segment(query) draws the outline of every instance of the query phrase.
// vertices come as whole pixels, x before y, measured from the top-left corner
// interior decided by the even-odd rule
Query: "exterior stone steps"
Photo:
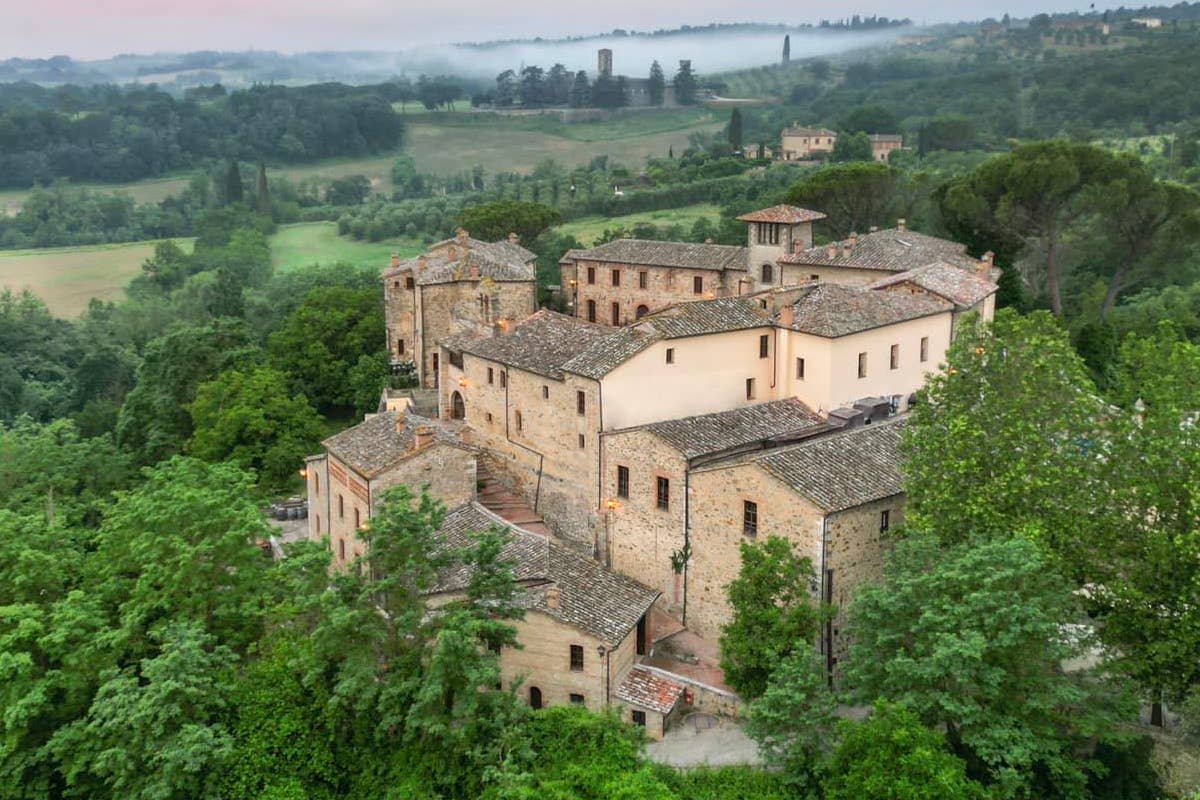
[[[518,525],[531,532],[551,537],[552,533],[544,523],[543,518],[533,510],[524,498],[513,493],[499,481],[495,479],[485,467],[478,465],[476,474],[478,487],[477,496],[480,504],[513,525]]]

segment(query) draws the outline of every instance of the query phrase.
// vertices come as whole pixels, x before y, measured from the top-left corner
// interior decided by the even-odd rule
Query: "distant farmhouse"
[[[786,161],[807,160],[817,153],[831,153],[837,140],[837,133],[824,128],[803,127],[796,124],[783,130],[781,136],[781,145],[778,151],[778,159]]]
[[[748,232],[744,246],[620,240],[563,254],[560,265],[568,314],[534,308],[533,255],[514,239],[482,243],[463,231],[412,261],[395,260],[382,272],[389,347],[394,361],[412,360],[425,387],[404,398],[386,391],[379,413],[328,439],[306,464],[310,538],[332,548],[334,570],[355,567],[366,549],[362,536],[389,486],[426,491],[449,510],[433,541],[438,549],[455,553],[474,531],[496,526],[509,534],[502,557],[511,564],[527,614],[517,625],[518,646],[499,651],[502,681],[535,708],[567,704],[613,709],[657,739],[688,709],[729,714],[741,701],[724,682],[715,645],[731,614],[725,588],[740,571],[739,544],[781,536],[813,564],[812,599],[844,610],[859,587],[879,578],[892,530],[903,523],[906,501],[900,468],[906,413],[927,377],[940,369],[953,339],[967,318],[992,319],[999,274],[989,253],[975,259],[962,244],[910,231],[904,222],[816,246],[811,229],[825,214],[782,204],[741,216]],[[848,644],[840,609],[822,629],[815,646],[832,680]],[[450,565],[427,594],[433,605],[460,597],[469,581],[469,566]],[[834,133],[811,129],[802,145],[831,148]]]

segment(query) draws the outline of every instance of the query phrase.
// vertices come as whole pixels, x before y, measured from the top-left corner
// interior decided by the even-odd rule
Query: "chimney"
[[[393,252],[391,255],[391,267],[395,268],[400,266],[401,260],[398,252]]]
[[[395,430],[397,434],[402,433],[405,427],[406,423],[406,417],[402,414],[397,414],[395,421]]]
[[[829,259],[836,258],[838,249],[836,242],[830,242],[827,247],[827,255]]]
[[[469,274],[472,279],[478,279],[480,276],[480,270],[478,264],[470,264]]]
[[[854,244],[854,239],[847,239],[843,244],[842,251],[844,256],[848,258],[851,256]]]
[[[515,245],[519,243],[519,236],[514,232],[510,232],[507,239],[509,243]]]
[[[781,307],[779,311],[779,316],[778,320],[779,326],[786,328],[790,328],[794,321],[794,306],[789,303]]]
[[[906,218],[898,218],[897,221],[897,229],[902,232],[907,230],[906,223]]]
[[[460,227],[456,229],[456,237],[459,242],[465,244],[469,237],[468,233],[464,228]]]
[[[420,255],[418,261],[417,268],[419,272],[423,272],[427,267],[427,260],[425,255]]]
[[[849,241],[852,247],[857,243],[857,238],[858,234],[853,230],[849,235]]]
[[[874,233],[878,231],[878,226],[876,226],[872,225],[871,227],[870,225],[869,231],[870,233]]]
[[[434,428],[429,425],[420,425],[414,428],[414,449],[421,449],[432,441],[434,437]]]
[[[560,606],[560,590],[556,585],[552,585],[547,590],[545,595],[547,607],[553,609],[558,609]]]
[[[985,278],[989,276],[991,270],[994,265],[994,253],[991,251],[986,251],[981,258],[976,271],[978,275],[985,277]]]
[[[454,245],[450,245],[447,251],[449,261],[450,260],[456,260],[458,254],[457,249]]]

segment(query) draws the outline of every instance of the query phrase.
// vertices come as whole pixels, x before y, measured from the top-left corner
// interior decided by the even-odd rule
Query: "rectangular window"
[[[820,280],[820,278],[819,274],[810,274],[810,280],[816,282]]]
[[[801,357],[796,357],[796,378],[802,381],[805,377],[805,359]]]
[[[927,336],[920,339],[920,361],[924,364],[928,359],[929,339]]]
[[[646,725],[646,716],[644,711],[636,710],[631,710],[631,717],[633,724],[644,728]]]
[[[620,326],[620,306],[618,302],[613,302],[611,308],[612,322],[613,326]]]
[[[595,279],[596,275],[594,267],[587,267],[587,284],[595,284]]]
[[[668,478],[660,476],[656,478],[656,505],[658,509],[665,510],[669,510],[670,498],[670,482]]]
[[[570,647],[570,670],[576,672],[584,671],[584,649],[582,645],[571,644]]]
[[[577,693],[570,693],[569,698],[571,704],[576,705],[583,706],[585,703],[585,698],[583,694]]]
[[[619,269],[614,268],[611,272],[612,282],[612,287],[619,287],[621,274]]]
[[[627,466],[617,465],[617,493],[618,497],[628,499],[629,495],[629,470]]]
[[[757,503],[748,500],[743,502],[743,534],[750,537],[756,537],[758,530],[758,514]]]
[[[494,371],[492,367],[487,367],[487,384],[494,384]]]
[[[584,434],[578,434],[578,446],[581,450],[586,448],[586,440]]]
[[[344,499],[343,495],[339,494],[338,497],[338,513],[339,519],[344,519]]]
[[[751,400],[755,398],[755,378],[747,378],[745,387],[746,391],[746,399]]]
[[[894,370],[898,369],[899,363],[899,344],[893,344],[890,349],[890,369]]]
[[[361,527],[360,510],[356,507],[354,510],[354,526],[356,530]]]
[[[489,412],[485,414],[487,423],[491,424],[493,421],[493,415]]]
[[[506,371],[502,370],[499,375],[500,381],[500,386],[503,388],[507,386],[507,375]]]
[[[757,239],[760,244],[778,245],[779,241],[779,226],[772,223],[757,223]]]
[[[867,376],[867,353],[862,352],[858,354],[858,378],[862,379]]]
[[[587,302],[587,318],[589,322],[596,322],[596,305],[594,300],[589,299]]]
[[[666,348],[666,354],[665,359],[667,364],[674,364],[674,348]]]
[[[702,276],[695,276],[693,279],[693,290],[694,294],[703,294],[703,280]]]
[[[883,510],[880,514],[880,532],[884,533],[888,531],[890,527],[890,510]]]
[[[646,289],[648,286],[648,273],[645,271],[641,271],[639,274],[639,289]]]
[[[460,369],[463,369],[463,353],[460,351],[449,351],[449,360],[452,365]]]
[[[405,342],[403,339],[399,339],[397,343],[397,351],[398,355],[405,355]]]
[[[769,334],[764,334],[759,336],[759,358],[769,358]]]
[[[586,396],[585,392],[581,390],[577,390],[577,413],[580,415],[584,415],[586,411]]]
[[[321,532],[321,519],[319,514],[315,516],[316,532],[319,533]]]
[[[314,473],[314,484],[315,494],[318,495],[320,494],[320,473]]]
[[[413,289],[415,284],[413,276],[407,276],[405,280],[405,288],[411,290]]]
[[[519,432],[523,430],[523,418],[521,413],[519,410],[514,412],[514,418],[516,430]]]
[[[549,389],[548,385],[542,385],[542,395],[543,399],[549,399]]]

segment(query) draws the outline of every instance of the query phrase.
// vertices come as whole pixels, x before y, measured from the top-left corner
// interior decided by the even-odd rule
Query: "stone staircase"
[[[477,465],[478,496],[479,503],[489,510],[512,524],[530,532],[540,534],[549,537],[553,535],[542,519],[522,497],[512,492],[490,473],[484,465]]]
[[[414,388],[410,390],[412,401],[411,410],[418,415],[431,419],[438,419],[438,394],[436,389]]]

